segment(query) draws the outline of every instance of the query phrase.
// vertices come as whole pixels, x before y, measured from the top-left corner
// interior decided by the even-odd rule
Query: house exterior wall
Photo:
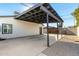
[[[77,30],[76,31],[78,32],[76,33],[79,38],[79,26],[77,26]],[[76,25],[77,22],[76,19],[74,24]]]
[[[79,25],[77,28],[77,35],[79,38]]]
[[[34,35],[38,35],[39,33],[39,29],[40,25],[39,27],[40,24],[29,22],[18,20],[14,19],[14,17],[0,17],[0,38],[13,38],[27,36]],[[13,26],[13,30],[12,34],[2,34],[2,25],[3,23],[10,24],[14,25]]]

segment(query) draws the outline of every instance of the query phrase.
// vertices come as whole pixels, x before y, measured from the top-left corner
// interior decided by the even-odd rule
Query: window
[[[12,24],[2,24],[2,34],[12,34]]]

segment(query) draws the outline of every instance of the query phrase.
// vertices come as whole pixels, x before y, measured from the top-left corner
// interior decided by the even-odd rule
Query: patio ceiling
[[[48,16],[49,20],[49,23],[51,23],[55,22],[53,23],[58,22],[63,22],[63,21],[57,13],[51,6],[49,3],[42,3],[44,4],[38,3],[40,4],[37,4],[29,9],[25,11],[21,14],[16,16],[15,18],[19,20],[27,21],[31,22],[40,23],[47,23],[46,17],[47,13],[49,17]]]

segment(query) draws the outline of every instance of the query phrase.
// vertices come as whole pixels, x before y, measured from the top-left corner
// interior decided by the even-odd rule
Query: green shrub
[[[79,26],[79,8],[75,9],[75,11],[73,13],[74,18],[75,16],[76,22],[77,20],[76,26]]]

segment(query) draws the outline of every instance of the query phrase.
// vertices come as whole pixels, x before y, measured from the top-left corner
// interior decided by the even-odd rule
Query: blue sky
[[[17,11],[21,13],[22,11],[26,10],[33,5],[35,4],[27,4],[27,6],[25,6],[19,3],[0,3],[0,16],[13,15],[14,15],[14,11]]]
[[[74,19],[75,19],[71,14],[78,6],[79,4],[75,3],[69,3],[71,4],[65,3],[52,3],[51,5],[57,12],[64,21],[64,25],[67,26],[73,26],[74,24]],[[34,5],[35,4],[26,4],[26,6],[23,5],[19,3],[8,3],[10,4],[4,3],[5,4],[1,3],[3,4],[0,3],[0,16],[10,15],[14,15],[14,11],[17,11],[21,13],[22,11],[26,10]],[[50,27],[52,25],[53,26],[55,24],[50,24]]]
[[[73,26],[74,25],[74,21],[75,19],[71,14],[72,12],[73,14],[73,12],[77,7],[78,9],[79,4],[77,3],[58,3],[60,4],[56,3],[54,3],[50,5],[52,5],[52,6],[57,12],[64,21],[64,23],[65,27],[69,26]]]

